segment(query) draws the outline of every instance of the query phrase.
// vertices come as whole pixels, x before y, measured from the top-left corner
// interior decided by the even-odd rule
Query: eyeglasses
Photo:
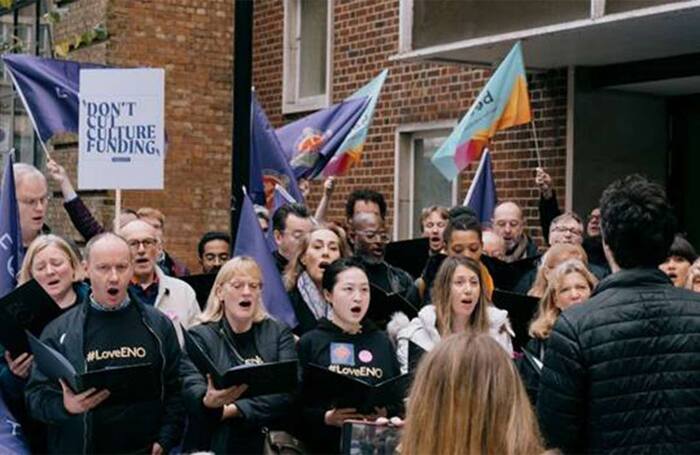
[[[133,250],[138,250],[142,245],[146,249],[154,248],[158,244],[158,240],[154,238],[146,238],[141,240],[135,240],[137,239],[127,241],[128,246]]]
[[[23,205],[33,207],[37,205],[45,206],[48,202],[50,198],[48,197],[50,196],[46,195],[39,198],[22,199],[18,199],[18,202]]]
[[[368,230],[361,230],[356,232],[363,236],[366,240],[371,241],[380,240],[385,242],[390,240],[390,235],[385,232],[376,231]]]
[[[557,226],[552,228],[552,231],[560,233],[565,233],[567,232],[575,236],[580,236],[582,235],[582,231],[580,229],[573,227]]]

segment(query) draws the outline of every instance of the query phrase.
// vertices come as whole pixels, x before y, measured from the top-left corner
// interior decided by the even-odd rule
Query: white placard
[[[80,75],[79,147],[78,184],[79,189],[164,189],[164,69],[82,69]]]

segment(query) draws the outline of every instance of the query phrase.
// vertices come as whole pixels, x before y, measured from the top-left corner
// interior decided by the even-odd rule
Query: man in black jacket
[[[150,453],[155,455],[168,452],[179,443],[184,423],[184,410],[180,393],[179,369],[180,351],[174,327],[168,318],[155,308],[145,306],[129,295],[127,290],[133,271],[130,249],[122,238],[110,233],[103,233],[91,239],[86,248],[86,266],[93,290],[87,299],[49,324],[41,335],[42,341],[65,356],[77,372],[87,372],[99,369],[149,363],[154,366],[160,388],[160,395],[143,401],[125,403],[109,403],[109,391],[90,389],[81,393],[75,393],[65,384],[50,380],[35,365],[26,390],[26,396],[30,415],[48,425],[49,451],[61,453]]]
[[[602,230],[606,253],[614,274],[600,282],[593,295],[585,304],[575,306],[561,314],[549,339],[540,385],[537,408],[543,432],[550,446],[568,453],[594,452],[599,453],[623,452],[636,453],[700,453],[700,402],[698,394],[700,383],[700,295],[673,287],[670,281],[657,267],[665,258],[675,232],[675,217],[661,187],[639,176],[630,176],[610,184],[601,197]]]

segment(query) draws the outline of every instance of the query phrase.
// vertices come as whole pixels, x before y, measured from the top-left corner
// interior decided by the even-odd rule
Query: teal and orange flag
[[[497,131],[531,121],[531,111],[520,41],[517,42],[493,75],[466,114],[432,158],[431,161],[447,180],[454,180],[469,163],[480,158],[482,152]]]

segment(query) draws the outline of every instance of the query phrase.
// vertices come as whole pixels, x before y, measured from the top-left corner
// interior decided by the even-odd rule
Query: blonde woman
[[[537,270],[535,281],[527,294],[533,297],[542,298],[547,288],[550,274],[557,266],[568,259],[577,259],[588,266],[588,259],[586,253],[580,245],[568,244],[555,244],[543,255],[541,263]]]
[[[487,299],[480,263],[472,259],[460,256],[450,256],[444,260],[435,278],[432,295],[432,304],[423,307],[416,318],[409,322],[405,315],[398,313],[393,316],[388,328],[389,333],[397,339],[397,356],[403,373],[408,370],[408,342],[413,342],[426,351],[431,350],[442,338],[454,333],[464,332],[485,333],[493,337],[502,347],[507,354],[512,356],[513,351],[511,338],[513,334],[508,318],[507,311],[496,308]]]
[[[271,318],[265,312],[262,300],[263,277],[258,264],[250,257],[236,257],[226,263],[218,273],[201,319],[202,323],[191,328],[189,332],[222,371],[241,364],[254,364],[297,359],[293,336],[287,327]],[[290,395],[278,394],[246,399],[238,399],[245,390],[244,385],[222,390],[215,389],[210,378],[205,378],[192,364],[184,354],[182,367],[183,391],[186,407],[195,420],[212,430],[210,444],[195,436],[200,446],[186,449],[210,449],[217,453],[261,453],[263,445],[263,428],[273,425],[288,412],[291,401]]]
[[[537,314],[530,326],[529,333],[532,339],[526,346],[526,357],[519,360],[519,367],[522,377],[533,403],[536,402],[539,380],[538,365],[543,362],[546,350],[546,342],[561,312],[574,305],[580,304],[589,298],[598,281],[582,261],[575,259],[569,259],[558,265],[549,275],[549,284],[540,302]]]
[[[298,251],[287,266],[284,275],[284,282],[299,325],[293,330],[298,337],[302,335],[315,327],[319,319],[327,316],[329,308],[323,296],[322,287],[322,279],[324,271],[328,265],[337,259],[348,256],[348,247],[337,227],[328,225],[317,225],[312,228],[309,233],[301,239]]]
[[[486,334],[466,333],[448,337],[423,358],[419,366],[410,393],[401,444],[401,455],[439,454],[443,455],[484,454],[532,455],[543,453],[543,447],[536,419],[528,400],[526,393],[511,359],[493,338]]]

